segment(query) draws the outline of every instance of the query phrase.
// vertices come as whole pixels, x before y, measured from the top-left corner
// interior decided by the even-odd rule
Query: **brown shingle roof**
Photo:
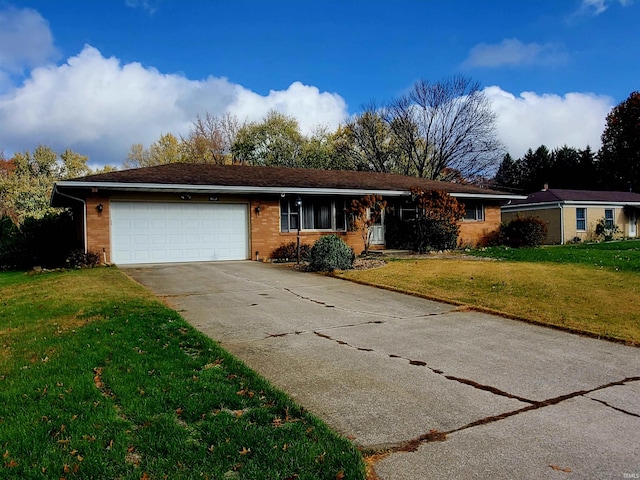
[[[474,186],[429,180],[394,174],[335,170],[326,170],[253,166],[174,163],[163,165],[103,173],[74,179],[67,182],[130,183],[188,185],[198,185],[299,188],[319,188],[342,189],[408,191],[412,187],[420,187],[424,189],[438,189],[453,193],[508,195],[507,193],[494,191]]]
[[[566,202],[566,201],[579,202],[600,202],[623,203],[635,203],[640,202],[640,194],[632,192],[608,191],[576,190],[560,189],[550,189],[532,193],[524,200],[514,200],[510,205],[519,205],[543,203]]]

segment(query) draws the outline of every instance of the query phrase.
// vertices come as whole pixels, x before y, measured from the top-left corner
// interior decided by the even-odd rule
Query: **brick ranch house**
[[[416,214],[411,202],[411,187],[444,190],[464,204],[466,209],[465,219],[461,221],[460,244],[477,245],[500,225],[500,203],[522,197],[468,185],[440,182],[399,175],[366,172],[230,165],[190,164],[177,163],[164,165],[103,173],[57,182],[51,196],[51,206],[72,208],[77,222],[78,239],[86,251],[101,253],[104,263],[124,264],[228,260],[267,260],[276,247],[296,240],[299,226],[301,242],[311,244],[321,236],[330,233],[338,234],[359,254],[364,248],[359,232],[349,231],[346,211],[352,200],[370,194],[382,195],[387,202],[387,208],[401,217]],[[383,249],[385,244],[385,228],[383,223],[374,227],[373,243]]]

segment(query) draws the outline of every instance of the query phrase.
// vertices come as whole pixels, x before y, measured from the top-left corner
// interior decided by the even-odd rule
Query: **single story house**
[[[502,221],[507,221],[518,216],[534,216],[548,223],[547,244],[563,244],[569,242],[591,240],[595,238],[595,229],[599,220],[605,219],[607,229],[612,229],[614,225],[618,227],[620,236],[626,238],[635,238],[638,234],[637,222],[640,209],[640,194],[631,192],[552,189],[545,188],[541,191],[532,193],[523,200],[513,200],[508,204],[502,206]]]
[[[311,244],[324,234],[337,233],[358,253],[363,250],[363,242],[358,232],[349,231],[346,211],[352,200],[371,194],[382,195],[387,201],[387,209],[394,209],[400,216],[416,214],[411,204],[411,187],[444,190],[465,204],[467,214],[461,223],[460,242],[464,244],[481,244],[485,236],[497,229],[500,223],[500,203],[524,197],[467,185],[440,182],[399,175],[365,172],[252,166],[174,163],[164,165],[103,173],[57,182],[51,195],[51,206],[72,208],[78,221],[78,238],[86,251],[99,252],[105,263],[126,264],[251,259],[265,261],[278,246],[292,242],[300,235],[301,242]],[[373,243],[385,247],[384,221],[375,226]]]

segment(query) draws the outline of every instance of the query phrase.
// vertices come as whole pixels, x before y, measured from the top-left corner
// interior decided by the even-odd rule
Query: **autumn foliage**
[[[359,232],[363,240],[364,246],[364,255],[368,254],[372,237],[372,228],[375,223],[380,221],[382,213],[386,207],[386,201],[379,195],[367,195],[359,199],[352,200],[349,210],[351,217],[351,230]]]

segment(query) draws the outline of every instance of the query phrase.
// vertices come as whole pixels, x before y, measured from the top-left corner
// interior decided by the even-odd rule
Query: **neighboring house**
[[[461,222],[460,242],[464,244],[481,244],[486,236],[500,225],[500,203],[523,197],[467,185],[439,182],[398,175],[365,172],[201,164],[167,164],[159,166],[110,172],[57,182],[52,193],[51,206],[72,208],[78,221],[79,240],[87,251],[100,253],[105,263],[125,264],[250,259],[267,260],[276,247],[295,241],[299,233],[302,243],[311,243],[327,233],[337,233],[358,253],[364,249],[360,234],[348,230],[348,217],[345,212],[352,200],[370,194],[381,194],[398,215],[416,214],[411,205],[410,187],[445,190],[466,205],[466,219]],[[384,224],[374,226],[374,243],[385,246]]]
[[[548,224],[547,244],[562,244],[578,240],[582,241],[595,239],[595,229],[599,220],[605,219],[607,229],[618,227],[620,237],[633,238],[638,237],[638,217],[640,213],[640,194],[631,192],[574,190],[554,189],[546,189],[531,194],[524,200],[514,200],[510,203],[502,207],[502,221],[507,221],[518,216],[531,216],[539,218]]]

